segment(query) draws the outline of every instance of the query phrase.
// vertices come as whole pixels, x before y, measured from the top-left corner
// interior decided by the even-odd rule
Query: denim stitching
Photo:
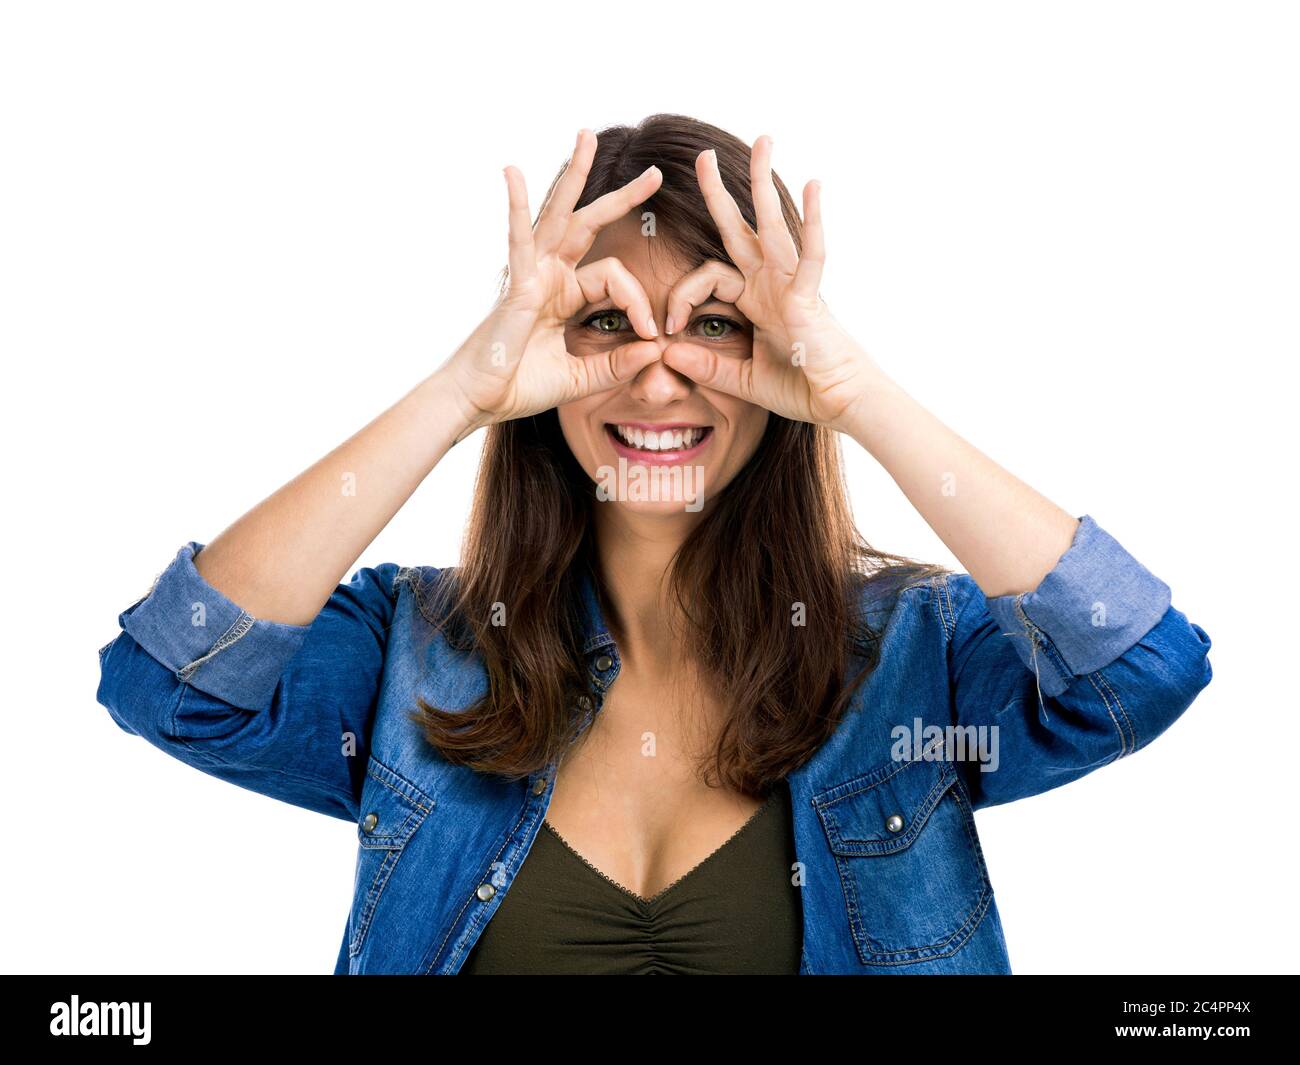
[[[380,780],[371,774],[367,774],[378,783],[392,792],[424,814],[428,814],[432,810],[432,806],[427,806],[412,797],[407,795],[403,792],[386,781]]]
[[[951,640],[955,630],[955,613],[950,596],[949,575],[943,575],[932,578],[931,585],[937,593],[933,601],[947,639]],[[945,605],[948,609],[945,616]]]
[[[436,615],[432,617],[426,606],[421,590],[424,585],[423,567],[401,567],[395,576],[390,597],[395,605],[400,601],[400,586],[404,584],[410,588],[412,597],[417,611],[425,622],[432,626],[439,625],[439,620]]]
[[[184,699],[189,689],[189,684],[181,685],[177,700],[172,708],[169,724],[173,739],[187,750],[205,757],[210,757],[209,752],[199,750],[193,747],[187,742],[180,738],[180,733],[178,720]]]
[[[1040,679],[1040,668],[1037,662],[1038,649],[1042,648],[1045,660],[1068,682],[1073,678],[1067,665],[1051,644],[1047,636],[1027,616],[1021,603],[1027,593],[1019,593],[1014,600],[1016,613],[1021,622],[1031,646],[1031,670],[1034,675],[1039,708],[1043,711],[1044,717],[1050,719],[1042,695]]]
[[[1138,747],[1139,743],[1134,724],[1123,705],[1118,693],[1099,669],[1092,674],[1101,684],[1105,685],[1115,702],[1120,714],[1129,728],[1131,746],[1128,753],[1135,751]]]
[[[241,611],[239,616],[226,632],[206,654],[178,670],[176,674],[178,680],[187,682],[200,665],[240,639],[253,629],[255,619],[246,612]]]
[[[412,836],[424,822],[436,801],[412,785],[413,790],[429,800],[428,806],[394,787],[371,770],[376,763],[392,774],[394,771],[370,755],[368,759],[367,777],[388,789],[410,808],[401,826],[392,836],[402,836],[401,843],[396,846],[363,848],[363,854],[368,851],[383,850],[383,855],[357,919],[357,927],[348,947],[349,959],[359,956],[379,902],[395,868]]]
[[[1128,739],[1111,706],[1110,699],[1097,682],[1098,672],[1089,673],[1087,677],[1100,696],[1107,711],[1117,731],[1120,741],[1120,748],[1113,761],[1125,756],[1131,750],[1128,746]],[[1114,689],[1109,689],[1112,695]]]
[[[895,966],[921,963],[951,957],[961,950],[982,921],[994,897],[991,888],[985,888],[981,902],[968,918],[966,923],[971,925],[970,931],[951,947],[941,952],[914,958],[899,958],[888,960],[873,960],[864,964]],[[895,954],[899,952],[881,952],[885,954]],[[944,941],[945,945],[950,942],[952,937]]]
[[[487,865],[488,884],[492,882],[492,868],[501,863],[501,856],[506,853],[519,830],[526,825],[529,809],[540,810],[540,804],[526,800],[519,818],[506,839]],[[433,954],[432,958],[424,971],[425,976],[431,974],[438,959],[446,947],[448,941],[460,924],[464,915],[471,904],[471,899],[477,898],[472,891],[456,915]],[[480,899],[480,909],[484,910],[501,905],[496,893],[494,893],[491,907],[483,906]],[[456,963],[459,956],[454,950],[443,965],[448,965]],[[502,891],[507,892],[515,876],[511,875]],[[471,931],[478,926],[472,924],[473,918],[464,931]],[[491,914],[483,918],[483,923],[490,919]],[[526,834],[533,829],[525,829]]]
[[[1119,737],[1120,742],[1119,749],[1109,761],[1113,762],[1123,757],[1126,752],[1126,737],[1110,705],[1108,697],[1097,686],[1092,674],[1088,674],[1088,678],[1101,696],[1102,701]]]
[[[950,956],[962,947],[982,921],[993,895],[991,883],[973,823],[973,812],[961,797],[959,780],[952,785],[954,801],[962,808],[962,821],[968,841],[972,844],[972,856],[982,881],[978,899],[957,928],[945,938],[931,945],[903,948],[878,953],[889,955],[930,951],[945,948],[935,953],[912,959],[899,959],[885,964],[909,964]],[[954,939],[959,941],[950,947]]]
[[[845,856],[836,854],[836,864],[840,873],[851,927],[860,930],[862,942],[855,938],[860,948],[874,957],[864,960],[864,964],[883,965],[913,964],[950,956],[960,949],[983,920],[993,893],[987,869],[973,824],[973,808],[961,796],[962,785],[959,777],[945,774],[947,784],[941,779],[942,790],[934,809],[942,801],[943,795],[951,790],[961,813],[962,824],[981,883],[979,893],[970,912],[963,916],[956,928],[945,937],[930,944],[888,949],[871,935],[861,919],[856,886],[852,873],[853,867],[845,864],[854,858],[883,857],[889,855],[863,855]],[[899,955],[922,955],[908,958]]]
[[[385,848],[379,867],[376,871],[361,912],[358,917],[356,930],[348,949],[350,958],[356,958],[360,953],[380,898],[403,849]]]
[[[901,762],[886,775],[871,783],[865,783],[830,800],[823,800],[822,796],[848,784],[856,784],[873,776],[876,771],[874,770],[850,779],[832,787],[823,789],[811,798],[814,807],[826,809],[843,800],[873,789],[890,780],[905,770],[924,761],[921,759],[912,759]],[[922,804],[929,800],[941,783],[943,777],[950,775],[948,770],[940,770],[940,780],[933,785]]]

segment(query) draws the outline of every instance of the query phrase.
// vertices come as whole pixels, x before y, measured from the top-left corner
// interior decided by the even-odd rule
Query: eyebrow
[[[613,297],[607,296],[598,301],[586,303],[575,313],[574,318],[581,317],[600,309],[614,309],[622,311],[614,302]],[[692,310],[697,311],[715,304],[719,306],[733,309],[737,315],[744,317],[738,309],[735,304],[714,297],[697,305],[692,305]]]

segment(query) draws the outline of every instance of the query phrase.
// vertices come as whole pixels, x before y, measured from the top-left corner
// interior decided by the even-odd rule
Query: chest
[[[676,698],[664,698],[672,688],[626,670],[608,693],[593,722],[559,764],[546,821],[570,847],[611,880],[636,895],[648,899],[682,878],[729,840],[761,809],[764,799],[707,783],[702,767],[709,761],[725,709],[699,688],[676,688]]]

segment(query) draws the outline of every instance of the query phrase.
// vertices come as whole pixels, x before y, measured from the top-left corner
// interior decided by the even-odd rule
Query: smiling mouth
[[[629,423],[605,423],[606,431],[620,452],[644,457],[678,458],[687,456],[699,450],[711,437],[713,430],[712,426],[686,425],[649,426]]]

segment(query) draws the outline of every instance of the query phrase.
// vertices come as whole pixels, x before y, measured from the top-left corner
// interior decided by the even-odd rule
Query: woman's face
[[[769,417],[766,409],[703,387],[656,359],[627,384],[557,407],[561,429],[574,456],[595,482],[607,489],[598,496],[639,513],[664,514],[699,510],[741,470],[757,448]],[[652,249],[650,243],[663,238],[642,235],[638,211],[600,231],[583,264],[612,256],[620,260],[646,292],[660,336],[648,341],[638,337],[623,311],[608,297],[583,307],[566,325],[567,351],[580,357],[635,342],[657,345],[661,352],[671,344],[688,343],[711,348],[722,358],[745,359],[752,355],[752,326],[733,304],[714,300],[691,308],[689,323],[677,323],[673,335],[664,334],[668,294],[688,268],[671,256],[665,243]]]

